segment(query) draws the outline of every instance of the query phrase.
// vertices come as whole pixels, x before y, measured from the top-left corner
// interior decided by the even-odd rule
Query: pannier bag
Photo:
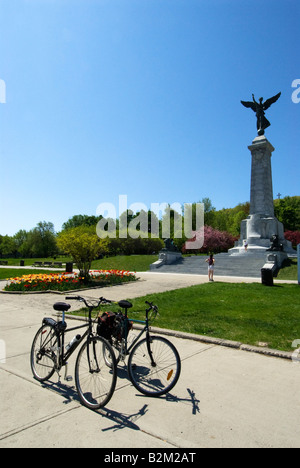
[[[101,317],[98,317],[97,334],[101,336],[111,342],[112,336],[120,342],[122,338],[122,331],[123,323],[125,319],[124,315],[121,313],[116,314],[112,312],[108,312],[103,313]],[[128,321],[127,336],[133,325],[133,323]]]
[[[115,313],[111,312],[106,312],[100,317],[98,317],[97,334],[108,340],[110,340],[112,335],[113,335],[115,322]]]

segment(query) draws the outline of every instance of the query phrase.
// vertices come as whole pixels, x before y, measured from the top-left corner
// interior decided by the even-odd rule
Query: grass
[[[97,270],[102,269],[109,270],[113,269],[117,270],[138,271],[148,271],[150,268],[150,264],[158,260],[158,254],[154,255],[140,255],[122,256],[122,255],[111,257],[104,258],[100,260],[96,260],[92,262],[92,269]],[[72,261],[70,258],[64,257],[57,257],[56,259],[52,258],[45,258],[25,259],[25,266],[31,266],[37,261],[43,262],[47,261],[56,262],[62,262],[64,263]],[[20,259],[2,259],[8,261],[8,266],[20,266]]]
[[[105,269],[109,270],[112,269],[125,270],[139,272],[145,271],[149,271],[151,264],[158,260],[158,254],[154,255],[142,255],[120,256],[110,257],[98,260],[92,262],[92,269]]]
[[[36,262],[63,262],[61,263],[71,262],[72,260],[68,257],[62,256],[64,257],[60,257],[38,258],[4,258],[0,260],[5,260],[8,262],[8,266],[20,266],[20,260],[24,260],[25,262],[25,266],[31,266]]]
[[[296,258],[290,258],[285,261],[285,262],[279,273],[277,278],[281,280],[297,280],[298,276],[298,263]]]
[[[141,298],[130,300],[134,307],[129,311],[130,317],[143,320],[145,316],[145,300],[152,301],[159,306],[159,314],[152,326],[241,342],[245,344],[257,345],[261,342],[267,343],[269,348],[292,352],[292,342],[300,337],[300,289],[298,285],[285,284],[272,287],[267,287],[260,284],[243,284],[221,283],[215,282],[167,292],[149,295]],[[112,310],[110,305],[107,310]]]

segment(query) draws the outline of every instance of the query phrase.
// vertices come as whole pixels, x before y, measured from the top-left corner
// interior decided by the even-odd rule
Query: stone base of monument
[[[287,258],[288,254],[294,254],[295,252],[290,241],[287,241],[284,237],[284,229],[282,223],[278,221],[276,217],[272,216],[266,216],[258,214],[253,214],[241,222],[241,235],[240,240],[235,243],[235,247],[229,250],[230,255],[235,255],[256,254],[258,255],[262,254],[266,255],[266,260],[269,253],[276,254],[276,267],[280,268],[284,260]],[[278,236],[278,242],[281,247],[281,250],[277,249],[271,252],[267,252],[271,247],[271,239],[273,235]],[[245,242],[247,245],[247,251],[245,248]]]
[[[150,265],[150,270],[155,270],[163,265],[170,265],[176,262],[182,258],[182,254],[180,252],[176,251],[172,251],[162,250],[159,254],[159,260]]]

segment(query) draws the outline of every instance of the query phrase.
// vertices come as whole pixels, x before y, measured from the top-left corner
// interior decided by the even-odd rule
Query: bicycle
[[[115,314],[105,312],[99,319],[97,330],[98,335],[103,337],[113,346],[117,363],[124,360],[129,356],[127,367],[129,377],[132,383],[137,390],[146,395],[156,397],[166,394],[175,386],[180,376],[181,370],[181,362],[179,354],[174,345],[168,340],[162,337],[150,335],[150,322],[158,315],[158,307],[152,303],[146,301],[147,306],[145,321],[128,318],[128,311],[133,305],[128,301],[121,301],[116,303],[104,298],[100,298],[100,305],[109,304],[118,304],[120,308],[125,310],[125,315],[121,312]],[[133,323],[144,325],[140,333],[134,339],[132,343],[128,346],[128,335]],[[109,354],[104,353],[108,366],[111,358]],[[140,339],[145,332],[146,338]]]
[[[39,382],[44,382],[50,379],[56,370],[60,380],[60,370],[65,366],[65,380],[69,381],[73,378],[67,375],[68,360],[81,343],[84,342],[77,356],[75,367],[75,379],[76,387],[81,403],[92,410],[96,410],[103,407],[110,401],[115,389],[117,378],[117,364],[112,346],[104,338],[97,335],[93,332],[94,321],[92,317],[92,311],[99,306],[99,301],[93,301],[89,303],[83,298],[79,296],[66,297],[66,300],[77,300],[83,302],[88,309],[88,320],[86,324],[67,329],[67,324],[65,320],[65,314],[72,306],[63,302],[58,302],[53,305],[54,310],[62,313],[62,320],[56,321],[52,318],[44,318],[41,327],[36,334],[32,344],[30,359],[33,375]],[[82,328],[87,328],[82,336],[77,334],[65,348],[65,334]],[[108,366],[105,357],[110,354],[110,365]]]

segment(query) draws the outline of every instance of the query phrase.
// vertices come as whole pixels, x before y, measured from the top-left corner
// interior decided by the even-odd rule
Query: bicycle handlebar
[[[97,307],[101,304],[105,304],[105,303],[109,304],[113,303],[122,305],[118,302],[107,299],[103,297],[99,297],[98,304],[94,305],[89,305],[86,300],[86,299],[80,296],[66,296],[66,300],[77,300],[82,302],[91,310]],[[155,305],[153,305],[153,302],[145,301],[145,302],[149,307],[149,309],[146,309],[147,316],[152,309],[154,311],[155,315],[156,316],[158,312],[158,307]]]

